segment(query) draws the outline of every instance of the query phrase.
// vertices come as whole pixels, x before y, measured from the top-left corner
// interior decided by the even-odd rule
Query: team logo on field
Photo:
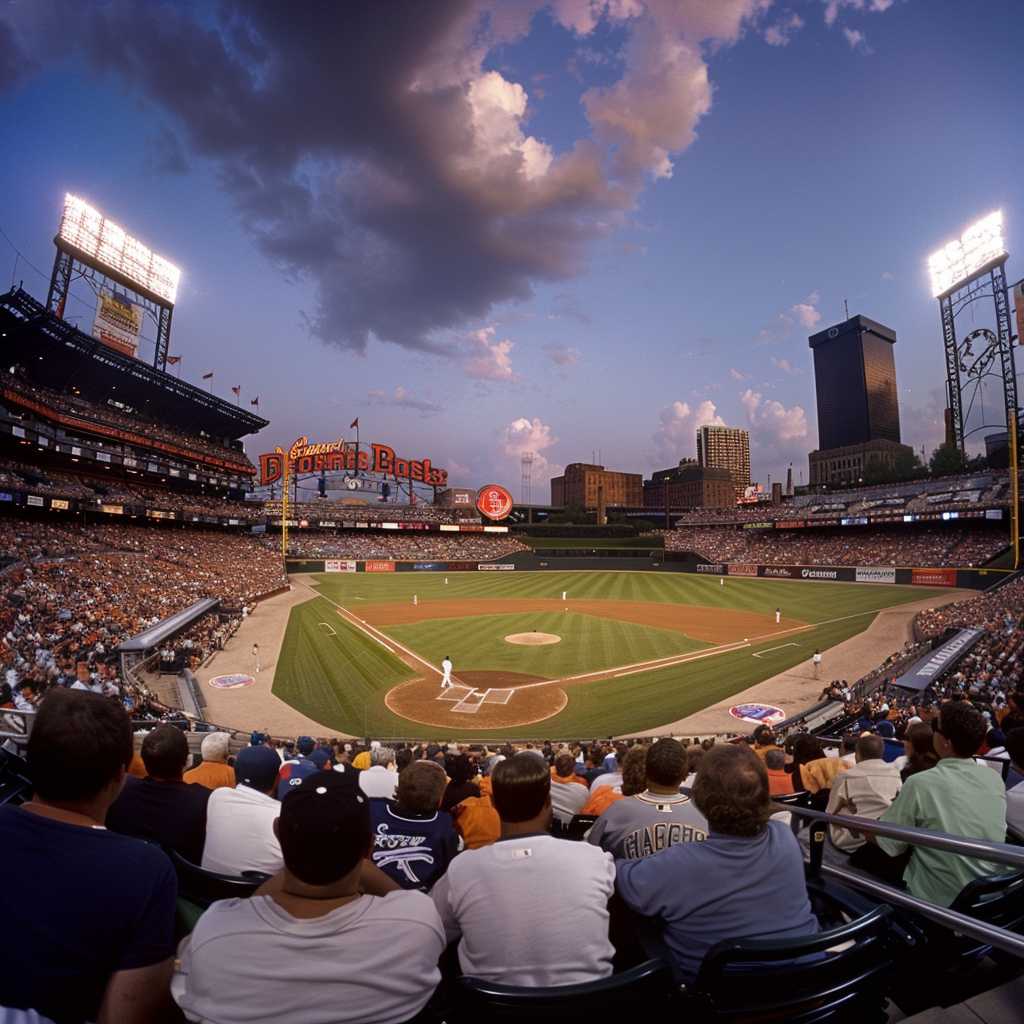
[[[255,681],[251,675],[238,673],[240,674],[229,674],[212,677],[209,681],[209,685],[215,688],[226,689],[239,688],[252,685]]]
[[[774,706],[754,703],[732,706],[729,710],[730,715],[742,721],[760,724],[774,725],[786,718],[784,710]]]

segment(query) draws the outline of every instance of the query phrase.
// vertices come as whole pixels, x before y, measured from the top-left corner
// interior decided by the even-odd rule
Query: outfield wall
[[[346,560],[340,559],[317,560],[287,559],[288,573],[420,572],[505,571],[666,571],[726,577],[778,579],[959,588],[979,590],[987,589],[1012,574],[1012,570],[871,566],[841,566],[765,565],[749,563],[712,563],[696,560],[691,554],[654,550],[642,553],[647,557],[553,557],[531,552],[519,552],[491,562],[447,561]]]

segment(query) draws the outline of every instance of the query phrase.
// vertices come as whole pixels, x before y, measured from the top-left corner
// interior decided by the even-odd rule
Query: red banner
[[[751,577],[756,577],[758,574],[758,566],[755,564],[730,564],[728,567],[728,575],[732,576]]]
[[[368,573],[372,573],[395,572],[395,564],[393,561],[377,560],[369,560],[364,562],[364,571]]]
[[[953,569],[930,568],[912,569],[911,584],[916,585],[952,587],[957,586],[957,571]]]

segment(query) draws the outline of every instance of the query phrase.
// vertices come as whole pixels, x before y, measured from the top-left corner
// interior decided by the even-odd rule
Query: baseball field
[[[672,722],[810,659],[817,648],[824,653],[823,682],[828,679],[828,649],[867,628],[880,610],[941,593],[918,587],[746,579],[658,573],[600,572],[487,572],[317,575],[308,601],[292,609],[273,680],[273,694],[329,729],[355,735],[532,736],[598,736],[644,731]],[[447,655],[453,663],[452,686],[442,690],[440,664]]]

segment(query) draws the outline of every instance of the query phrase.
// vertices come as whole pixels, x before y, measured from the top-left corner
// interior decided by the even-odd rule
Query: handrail
[[[1012,866],[1024,871],[1024,848],[978,839],[958,837],[913,826],[894,825],[867,818],[845,815],[830,814],[791,804],[775,803],[776,810],[785,811],[810,820],[838,826],[854,831],[874,834],[904,842]]]

